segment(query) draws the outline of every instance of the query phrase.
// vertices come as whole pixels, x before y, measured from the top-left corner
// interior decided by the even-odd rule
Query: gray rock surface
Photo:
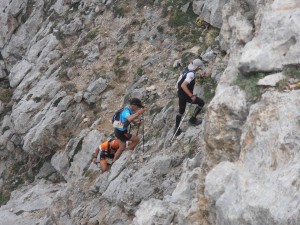
[[[88,133],[86,137],[82,140],[82,144],[77,146],[76,147],[73,158],[72,157],[72,162],[70,162],[70,168],[66,176],[67,180],[76,180],[80,177],[83,176],[84,171],[88,166],[91,162],[91,156],[94,151],[99,144],[99,142],[104,139],[103,138],[101,134],[96,130]]]
[[[266,10],[260,19],[259,29],[253,39],[246,44],[238,66],[240,71],[244,73],[248,73],[252,71],[271,71],[283,69],[283,65],[288,64],[299,63],[300,49],[296,47],[300,41],[299,28],[300,18],[300,14],[299,10],[284,10],[287,9],[293,9],[299,7],[299,2],[295,0],[290,0],[283,3],[279,0],[275,0]]]
[[[205,119],[205,138],[208,149],[213,158],[217,160],[236,159],[239,157],[240,149],[240,139],[242,131],[242,126],[248,113],[248,110],[246,100],[245,93],[236,86],[232,86],[217,94],[208,106],[208,110]]]
[[[18,1],[7,1],[5,8],[6,9],[1,11],[5,15],[4,20],[6,24],[4,30],[1,34],[1,39],[5,41],[4,45],[2,48],[1,53],[4,58],[6,58],[6,67],[10,70],[18,61],[18,55],[25,54],[27,47],[31,40],[39,29],[41,21],[43,21],[44,11],[43,13],[44,2],[37,2],[34,8],[29,4],[28,6],[26,1]],[[28,18],[25,16],[27,7],[32,7],[32,14]],[[8,27],[6,26],[11,24],[7,20],[8,17],[11,21],[13,26]],[[26,17],[26,21],[21,23],[21,19],[23,15],[25,19]],[[3,39],[2,35],[7,38]],[[9,44],[5,43],[9,41]]]
[[[286,77],[281,73],[277,73],[275,74],[269,75],[265,77],[264,78],[259,80],[257,83],[257,85],[264,86],[274,86],[272,87],[276,86],[276,84],[280,81],[284,80]]]
[[[83,95],[83,97],[86,101],[86,102],[90,104],[92,103],[96,103],[96,101],[98,101],[100,96],[99,95],[105,90],[107,86],[106,82],[103,78],[99,78],[99,79],[91,83],[88,87],[86,91]]]
[[[19,224],[30,225],[38,223],[43,224],[48,220],[45,216],[46,211],[47,212],[48,208],[57,192],[65,186],[61,184],[56,184],[56,185],[49,183],[45,182],[45,180],[41,180],[35,184],[30,185],[23,188],[17,191],[12,192],[11,198],[8,204],[1,206],[0,210],[1,220],[1,224]]]
[[[296,82],[299,71],[299,0],[238,1],[234,0],[211,1],[197,0],[185,4],[171,5],[171,1],[99,1],[62,0],[54,1],[13,1],[3,0],[0,5],[0,98],[1,106],[0,113],[0,218],[7,224],[64,224],[120,224],[124,225],[165,224],[191,225],[228,224],[300,224],[299,213],[299,90],[281,92],[274,84],[289,70],[288,81]],[[101,174],[100,168],[90,162],[91,154],[101,142],[114,136],[111,121],[113,113],[127,103],[130,97],[140,97],[148,110],[142,118],[144,123],[139,129],[140,142],[134,151],[125,151],[106,173]],[[212,76],[199,81],[198,74],[194,93],[205,99],[206,104],[199,116],[203,118],[203,124],[194,128],[187,124],[195,105],[182,123],[183,133],[170,142],[174,131],[175,117],[178,111],[178,99],[174,88],[178,75],[185,66],[200,53],[205,62],[200,72]],[[170,24],[176,12],[184,13],[192,3],[195,14],[211,25],[198,26],[193,19],[184,25],[174,26]],[[262,73],[271,74],[258,82],[263,95],[251,101],[246,97],[249,93],[237,84],[244,81],[256,83],[252,74]],[[137,127],[132,127],[132,134],[137,133]],[[215,80],[218,86],[214,91]]]
[[[207,175],[205,188],[207,197],[212,200],[212,205],[215,205],[216,213],[216,224],[289,224],[287,223],[296,224],[299,222],[299,216],[300,210],[299,205],[300,197],[297,185],[299,174],[299,152],[300,142],[290,142],[300,136],[299,129],[299,104],[300,92],[294,92],[292,96],[286,93],[268,92],[263,95],[262,101],[252,106],[241,138],[241,152],[239,160],[234,163],[225,162],[221,163]],[[283,117],[288,117],[288,120],[284,120]],[[282,210],[283,207],[288,210]]]
[[[11,72],[9,76],[10,83],[11,87],[15,88],[15,87],[19,85],[20,83],[31,69],[32,67],[31,63],[25,60],[23,60],[11,69]]]
[[[209,23],[215,27],[221,28],[222,24],[222,9],[224,6],[229,0],[220,0],[222,1],[216,0],[210,1],[200,0],[196,0],[194,1],[193,2],[193,6],[195,13],[201,15],[201,16],[205,21]]]

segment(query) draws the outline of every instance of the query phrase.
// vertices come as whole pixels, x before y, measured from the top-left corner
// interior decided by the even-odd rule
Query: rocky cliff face
[[[259,224],[300,224],[300,163],[300,92],[298,88],[300,69],[300,3],[296,0],[271,0],[217,1],[195,0],[160,1],[66,0],[38,1],[3,0],[0,6],[0,111],[1,115],[0,144],[0,219],[0,225],[17,224],[63,225],[72,224],[132,224],[136,225],[157,224]],[[132,96],[141,98],[147,107],[144,126],[138,132],[143,138],[134,152],[126,151],[107,173],[100,174],[100,169],[90,163],[91,155],[100,142],[112,135],[111,116]],[[206,106],[202,113],[204,121],[200,127],[189,127],[185,120],[181,128],[185,131],[171,143],[178,106],[175,85],[178,75],[183,68],[198,55],[202,56],[204,63],[202,71],[211,76],[197,83],[196,92],[206,100]]]

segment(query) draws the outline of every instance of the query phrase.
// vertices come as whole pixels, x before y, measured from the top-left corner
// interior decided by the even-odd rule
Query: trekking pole
[[[129,128],[128,132],[130,135],[131,129],[131,124],[129,124]]]
[[[169,142],[172,142],[174,138],[182,123],[185,118],[190,110],[192,104],[191,103],[187,111],[181,120],[181,121],[178,127],[172,137],[171,141]]]
[[[137,136],[139,132],[140,124],[139,124],[137,129],[136,136]]]
[[[144,118],[142,114],[143,125],[143,129],[142,134],[143,138],[142,136],[143,140],[143,153],[144,151]]]

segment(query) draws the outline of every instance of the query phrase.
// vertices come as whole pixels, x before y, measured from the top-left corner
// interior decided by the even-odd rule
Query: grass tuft
[[[234,84],[239,86],[240,88],[246,92],[246,95],[249,100],[249,101],[253,102],[260,98],[262,93],[261,90],[262,89],[258,86],[257,85],[258,80],[262,79],[265,75],[266,74],[261,73],[257,73],[250,76],[245,77],[243,76],[236,80]]]

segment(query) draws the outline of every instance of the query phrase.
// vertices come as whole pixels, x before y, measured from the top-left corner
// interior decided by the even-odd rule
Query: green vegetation
[[[194,44],[200,43],[199,42],[199,37],[201,37],[203,33],[203,30],[198,28],[199,27],[196,27],[192,26],[190,32],[189,32],[187,37],[189,42],[193,43]]]
[[[114,71],[115,75],[119,77],[125,74],[125,70],[121,68],[114,68]]]
[[[131,46],[134,44],[134,38],[135,34],[133,33],[129,34],[128,35],[128,41],[126,45]]]
[[[114,18],[120,17],[124,17],[125,13],[125,12],[124,8],[115,6],[113,9]]]
[[[206,45],[210,46],[214,46],[217,45],[216,38],[219,34],[220,30],[218,28],[210,27],[208,31],[205,36],[205,41]]]
[[[169,19],[168,24],[171,27],[176,27],[183,26],[193,21],[197,18],[197,16],[193,11],[191,7],[191,5],[188,9],[188,11],[186,13],[182,12],[182,10],[180,8],[175,10],[174,14],[171,15]]]
[[[127,65],[129,61],[130,60],[121,55],[122,53],[123,52],[119,52],[117,55],[117,56],[114,63],[114,67],[121,67],[126,65],[126,63]]]
[[[167,16],[169,11],[172,11],[169,9],[177,8],[175,9],[180,9],[181,7],[189,2],[189,0],[167,0],[163,6],[162,15],[162,17],[166,17]]]
[[[80,41],[78,45],[81,46],[85,45],[90,42],[97,37],[99,31],[99,27],[97,27],[87,33]]]
[[[24,179],[20,177],[16,177],[14,180],[13,184],[12,185],[12,189],[15,190],[16,189],[21,185],[25,183]]]
[[[143,74],[143,69],[139,67],[137,70],[137,74],[138,76],[142,76]]]
[[[191,22],[195,20],[198,16],[193,12],[192,5],[189,1],[190,0],[167,0],[163,6],[163,8],[161,16],[164,18],[168,16],[169,16],[168,26],[173,27],[177,27],[186,25]],[[185,4],[189,3],[189,6],[186,13],[181,10],[181,7],[185,5]]]
[[[168,25],[171,27],[176,29],[175,31],[177,38],[185,42],[188,42],[192,44],[196,44],[199,43],[199,37],[203,37],[204,41],[201,44],[200,49],[200,53],[206,50],[208,46],[214,46],[218,43],[215,40],[219,33],[219,29],[212,27],[196,15],[193,10],[192,5],[188,0],[167,0],[163,6],[162,15],[163,18],[168,17]],[[189,7],[188,7],[186,12],[182,12],[182,7],[189,3]]]
[[[250,101],[256,101],[261,95],[261,91],[260,87],[256,85],[259,79],[261,79],[266,75],[262,73],[258,73],[256,74],[245,77],[243,76],[236,80],[234,84],[239,86],[241,89],[245,91],[247,96]]]
[[[120,17],[124,17],[126,13],[128,13],[130,9],[129,8],[128,2],[127,4],[125,0],[124,2],[119,2],[117,6],[116,4],[113,8],[113,12],[114,18]]]
[[[77,48],[74,52],[72,56],[73,61],[74,60],[78,59],[82,59],[84,56],[84,54],[81,48]]]
[[[157,30],[159,33],[163,33],[164,31],[164,30],[163,26],[159,25],[158,27],[157,25]]]
[[[127,63],[128,65],[129,60],[130,59],[128,59],[123,56],[122,57],[122,52],[118,52],[117,57],[116,56],[115,61],[113,65],[114,69],[114,73],[119,77],[125,74],[125,70],[122,67],[126,65]]]
[[[138,0],[137,3],[137,8],[142,8],[146,6],[153,6],[153,5],[155,1],[156,0]]]
[[[0,192],[0,206],[6,204],[8,201],[10,197],[7,193]]]
[[[300,79],[300,67],[298,66],[289,66],[291,67],[284,68],[283,73],[286,77],[285,79],[278,82],[277,81],[276,87],[281,91],[285,90],[288,86],[289,84],[288,80],[291,79],[295,79],[299,81]]]
[[[195,149],[197,149],[197,147],[196,147],[194,142],[190,142],[188,145],[188,149],[187,156],[190,160],[191,159],[195,156]]]
[[[289,78],[300,79],[300,65],[297,67],[292,67],[286,68],[283,70],[283,74],[287,76],[287,78]]]
[[[84,168],[82,174],[83,177],[89,177],[90,173],[91,172],[87,169],[89,168]]]
[[[215,90],[217,86],[217,84],[216,80],[209,76],[210,77],[205,77],[201,79],[200,78],[200,83],[204,90],[204,100],[207,104],[208,103],[211,101],[215,94]]]
[[[285,90],[288,85],[288,83],[287,79],[284,79],[276,83],[276,88],[281,91]]]
[[[10,101],[12,97],[13,91],[12,89],[11,89],[0,88],[0,100],[5,103],[11,102]]]
[[[93,30],[87,33],[87,36],[86,34],[85,39],[92,40],[97,36],[98,30],[96,29],[94,30]]]
[[[184,52],[181,58],[182,65],[188,65],[190,60],[195,57],[193,53],[189,52],[185,52],[185,54]]]
[[[204,41],[200,44],[200,48],[198,53],[201,54],[206,50],[209,46],[214,47],[218,45],[218,41],[217,43],[216,38],[219,34],[220,30],[216,28],[212,27],[209,27],[205,32],[203,31],[201,32],[205,33],[204,37]],[[202,35],[198,35],[199,38]]]

